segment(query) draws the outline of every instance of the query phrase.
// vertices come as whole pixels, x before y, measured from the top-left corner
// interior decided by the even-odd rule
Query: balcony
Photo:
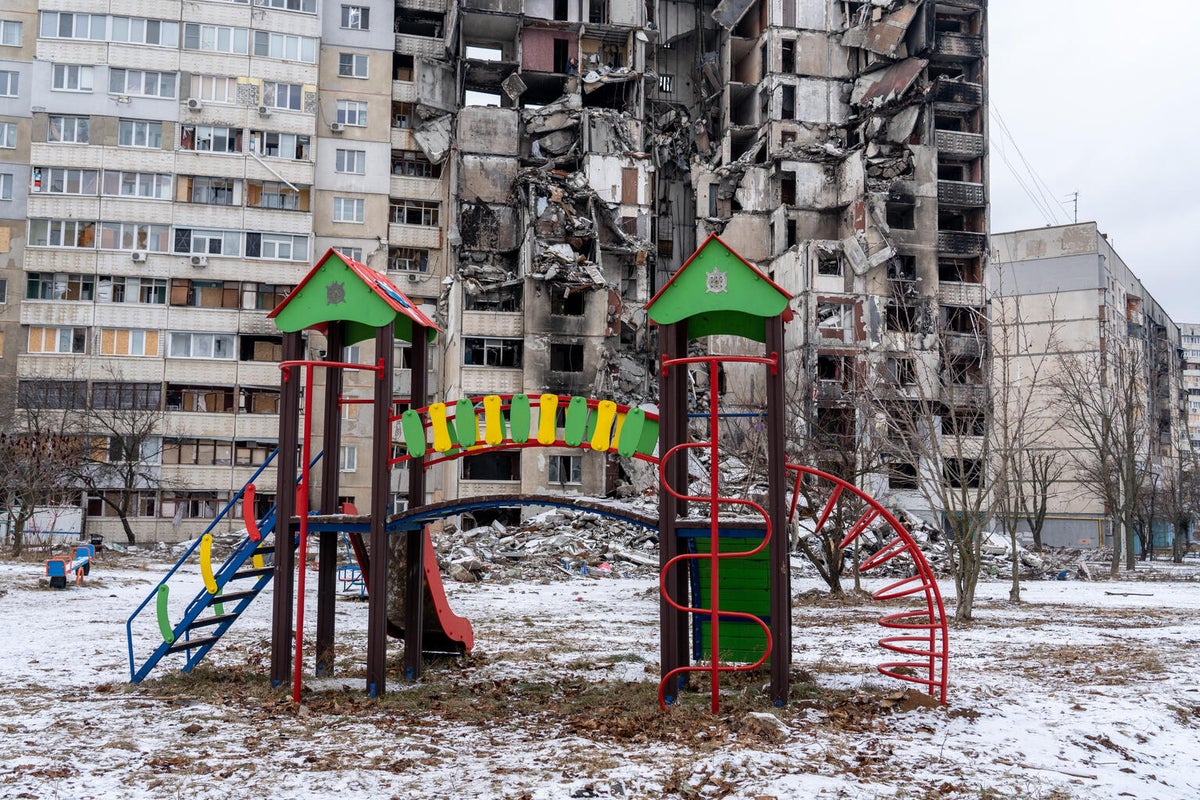
[[[983,184],[971,182],[938,180],[938,201],[940,205],[960,207],[983,207],[986,203],[986,196]]]
[[[462,0],[461,9],[468,11],[480,11],[491,13],[521,14],[524,7],[523,0]]]
[[[442,244],[442,232],[440,227],[401,224],[391,223],[388,227],[388,240],[392,245],[421,248],[441,249]]]
[[[983,102],[983,88],[981,84],[940,78],[935,82],[934,93],[934,102],[940,108],[953,113],[964,113],[972,111],[980,107]]]
[[[938,32],[933,56],[938,60],[967,61],[982,58],[984,54],[984,41],[982,36],[951,32]]]
[[[463,335],[511,337],[517,337],[524,335],[524,314],[520,312],[511,313],[504,312],[465,311],[463,315],[462,322]]]
[[[984,288],[982,284],[971,283],[939,282],[938,295],[940,304],[945,305],[980,307],[985,304],[984,293]]]
[[[966,407],[982,405],[986,399],[986,387],[981,384],[948,384],[943,387],[944,401],[958,407]]]
[[[977,257],[983,255],[986,249],[987,235],[983,233],[979,233],[960,231],[937,231],[937,247],[939,254]]]
[[[935,134],[935,142],[938,153],[940,159],[970,160],[982,157],[985,153],[985,143],[984,138],[981,134],[953,131],[937,130]]]
[[[946,355],[974,359],[982,355],[986,345],[986,336],[949,332],[944,335],[944,350]]]

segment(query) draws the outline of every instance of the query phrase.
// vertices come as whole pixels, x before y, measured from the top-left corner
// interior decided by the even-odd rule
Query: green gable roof
[[[696,251],[645,307],[650,319],[657,324],[672,324],[687,319],[689,338],[723,334],[739,336],[760,342],[765,340],[764,320],[783,314],[786,319],[791,296],[713,234]]]
[[[313,328],[323,330],[327,323],[337,321],[346,322],[345,343],[350,344],[373,337],[377,328],[392,325],[394,338],[412,342],[415,324],[429,328],[429,339],[433,338],[437,329],[435,324],[383,275],[331,248],[315,265],[295,289],[268,315],[282,332],[293,332]]]

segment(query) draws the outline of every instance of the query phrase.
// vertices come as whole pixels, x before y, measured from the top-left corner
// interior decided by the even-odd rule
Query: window
[[[339,149],[336,150],[336,159],[335,170],[340,173],[357,174],[365,174],[365,164],[366,152],[362,150]]]
[[[941,430],[944,435],[974,437],[986,435],[987,423],[986,415],[981,411],[966,409],[950,409],[941,418]]]
[[[230,500],[228,492],[193,491],[191,492],[164,492],[159,511],[159,517],[169,519],[213,519]],[[235,508],[232,513],[236,519],[240,512]]]
[[[284,10],[297,11],[309,13],[315,13],[316,7],[316,0],[254,0],[254,5]],[[245,0],[234,0],[234,2],[245,2]]]
[[[63,116],[51,115],[48,120],[47,141],[54,143],[66,143],[89,144],[89,118],[84,116]]]
[[[171,174],[130,172],[111,170],[105,170],[103,174],[102,193],[106,195],[170,200]]]
[[[0,96],[14,97],[18,96],[19,88],[19,72],[6,70],[0,72]]]
[[[176,228],[174,236],[174,252],[185,254],[223,255],[236,256],[240,254],[240,232],[206,229]]]
[[[155,330],[127,329],[100,329],[100,355],[141,357],[148,356],[156,356],[158,352],[159,332]]]
[[[237,102],[237,87],[236,78],[231,77],[193,74],[190,81],[190,97],[206,102],[230,104]]]
[[[558,344],[550,344],[549,352],[550,358],[550,370],[558,372],[582,372],[584,368],[584,358],[582,345],[576,344]]]
[[[816,308],[816,323],[821,338],[842,341],[854,341],[854,305],[847,302],[818,302]]]
[[[85,408],[87,401],[87,381],[43,380],[20,380],[18,387],[18,406],[28,408],[63,409]]]
[[[550,314],[557,316],[584,316],[586,296],[583,291],[568,292],[564,288],[561,292],[558,287],[550,293]]]
[[[118,142],[119,146],[162,149],[162,122],[122,119],[119,123]]]
[[[513,481],[520,480],[521,474],[520,452],[506,452],[500,451],[464,457],[461,461],[461,478],[465,480],[498,481]]]
[[[17,127],[16,123],[0,123],[0,148],[7,148],[11,149],[17,147]]]
[[[893,385],[905,387],[915,385],[917,381],[915,359],[907,357],[896,357],[887,359],[888,379]]]
[[[518,368],[522,366],[523,341],[518,339],[480,338],[468,337],[464,339],[463,364],[469,366],[482,366],[512,368]]]
[[[345,222],[362,223],[364,218],[364,198],[333,197],[333,222]]]
[[[317,45],[317,40],[313,38],[259,30],[254,33],[254,55],[266,57],[311,63],[316,63]]]
[[[950,458],[945,460],[944,471],[944,477],[948,485],[954,488],[981,488],[983,484],[983,472],[981,460],[975,459],[966,459]]]
[[[178,190],[176,199],[186,202],[201,204],[229,206],[234,205],[237,194],[237,181],[227,178],[204,176],[180,176]]]
[[[910,461],[891,460],[887,466],[888,470],[889,488],[894,489],[918,489],[918,472],[916,464]]]
[[[75,274],[30,272],[27,276],[27,284],[26,299],[37,300],[91,301],[94,296],[94,281],[92,276]]]
[[[888,203],[886,207],[886,220],[889,228],[901,230],[911,230],[915,228],[915,207],[913,204],[897,203]]]
[[[553,484],[580,484],[582,480],[582,457],[573,455],[551,455],[549,459],[549,482]]]
[[[241,392],[240,405],[246,413],[255,414],[278,414],[280,393],[277,389],[269,389],[250,387],[242,387]]]
[[[392,150],[392,174],[405,176],[435,178],[440,177],[441,167],[429,161],[422,153],[405,150]]]
[[[334,248],[345,257],[361,263],[363,256],[363,252],[361,247],[355,247],[339,245]]]
[[[62,12],[42,11],[41,15],[40,36],[44,38],[69,38],[105,41],[107,33],[107,16],[98,15]]]
[[[51,167],[47,168],[36,166],[32,168],[33,184],[33,191],[54,194],[96,195],[98,186],[98,170]]]
[[[28,347],[28,353],[51,354],[82,354],[86,353],[87,328],[80,328],[64,327],[60,328],[31,326],[29,330]]]
[[[0,20],[0,45],[7,46],[21,46],[23,38],[23,23],[19,21],[5,20]]]
[[[390,247],[388,255],[388,270],[395,271],[405,271],[428,272],[429,250],[406,247]]]
[[[30,219],[29,245],[70,248],[94,248],[96,222],[77,220],[62,220]]]
[[[280,182],[262,181],[250,181],[247,185],[247,205],[251,207],[299,211],[309,211],[310,190],[307,186],[295,187]]]
[[[240,284],[236,281],[220,281],[192,280],[184,278],[175,278],[171,279],[170,304],[176,306],[199,308],[218,308],[237,309],[240,304]]]
[[[242,152],[242,131],[238,128],[198,125],[186,125],[181,127],[181,148],[185,150],[192,150],[202,152],[227,153],[237,153]]]
[[[343,77],[364,78],[368,78],[368,58],[365,54],[347,53],[339,53],[338,75]]]
[[[265,157],[273,157],[294,160],[309,160],[310,137],[306,135],[260,131],[250,131],[250,152],[256,152]]]
[[[0,305],[7,303],[7,279],[3,278],[0,278]],[[0,351],[2,351],[1,347]]]
[[[392,105],[392,127],[403,129],[410,129],[412,125],[414,110],[413,104],[402,102],[394,102]]]
[[[337,100],[336,121],[345,125],[363,127],[367,126],[367,103],[359,101]]]
[[[109,68],[109,94],[170,98],[176,98],[176,73],[116,68]]]
[[[439,226],[439,218],[440,204],[436,202],[392,198],[390,209],[390,222],[397,224]]]
[[[153,278],[126,276],[100,276],[96,291],[96,302],[166,304],[167,280],[163,278]]]
[[[307,260],[308,248],[308,236],[298,235],[263,233],[246,233],[246,257],[251,258],[278,259],[283,260]]]
[[[9,173],[0,173],[0,201],[8,201],[13,199],[13,174]]]
[[[346,29],[365,30],[369,30],[369,17],[370,9],[367,7],[352,5],[341,5],[341,28]]]
[[[112,16],[111,21],[111,41],[136,44],[146,44],[174,48],[178,47],[178,22],[117,16]]]
[[[303,85],[268,81],[263,82],[263,104],[271,108],[291,110],[301,110],[303,106]]]
[[[246,54],[248,50],[248,29],[241,28],[192,23],[185,23],[184,28],[183,49],[235,54]]]
[[[464,311],[478,311],[504,313],[520,312],[522,308],[523,288],[523,282],[518,281],[513,285],[509,285],[483,291],[464,291]]]
[[[352,472],[356,471],[357,463],[357,446],[341,446],[339,449],[339,472]]]
[[[231,359],[235,358],[235,337],[231,334],[170,332],[169,358]]]
[[[54,64],[52,68],[52,89],[60,91],[91,92],[93,88],[93,67],[84,65]]]
[[[665,74],[659,76],[659,90],[663,93],[673,93],[675,80],[673,75]]]
[[[293,287],[286,285],[280,285],[264,283],[250,283],[246,285],[246,292],[253,292],[253,309],[260,310],[273,310],[290,292]]]
[[[100,249],[131,251],[137,250],[155,252],[167,252],[170,239],[170,229],[168,225],[130,222],[103,222],[101,228]]]

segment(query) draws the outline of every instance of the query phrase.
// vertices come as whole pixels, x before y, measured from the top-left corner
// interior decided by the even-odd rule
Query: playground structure
[[[47,559],[45,567],[51,588],[62,589],[67,588],[69,576],[77,584],[82,584],[82,577],[90,574],[91,565],[96,556],[96,547],[91,544],[77,544],[73,547],[71,556],[64,556]]]
[[[840,545],[847,547],[868,528],[889,527],[893,537],[860,566],[865,571],[901,557],[911,560],[910,575],[874,593],[879,601],[914,596],[924,603],[882,617],[881,625],[895,632],[878,643],[899,658],[879,666],[880,673],[919,685],[942,702],[946,700],[948,645],[944,610],[933,573],[904,527],[876,501],[837,477],[785,461],[783,332],[790,296],[713,235],[647,305],[647,313],[660,329],[659,415],[604,399],[517,394],[459,398],[397,412],[392,383],[393,338],[411,343],[411,399],[426,398],[428,349],[437,327],[383,276],[331,249],[271,315],[284,335],[276,507],[260,520],[247,512],[247,537],[220,568],[202,567],[205,587],[173,625],[160,587],[157,609],[163,641],[141,666],[135,658],[133,624],[150,598],[128,620],[131,678],[140,681],[164,655],[185,652],[185,671],[197,664],[268,581],[273,583],[271,681],[278,686],[291,679],[295,701],[301,696],[306,571],[303,562],[311,534],[317,537],[316,675],[332,675],[339,538],[346,535],[357,559],[368,600],[366,690],[373,697],[385,692],[387,637],[404,638],[404,678],[420,677],[424,652],[468,652],[474,643],[470,623],[449,610],[426,525],[434,520],[480,508],[519,505],[582,505],[660,532],[660,704],[674,703],[693,672],[707,675],[713,711],[718,709],[722,674],[769,667],[771,701],[780,706],[788,700],[792,652],[788,526],[803,516],[817,532],[829,524],[835,508],[856,510]],[[652,520],[604,503],[537,495],[455,499],[433,504],[426,503],[426,469],[441,463],[494,448],[576,447],[655,463],[660,480],[658,517]],[[766,380],[767,497],[763,503],[721,495],[719,370],[733,362],[761,368]],[[338,452],[342,377],[346,369],[370,372],[374,378],[371,494],[367,513],[315,513],[312,509],[338,509],[338,464],[313,453],[314,371],[325,370],[325,392],[323,453]],[[302,330],[324,332],[333,355],[358,341],[375,340],[374,364],[303,359]],[[716,334],[736,335],[764,345],[762,355],[688,356],[689,340]],[[688,370],[708,372],[707,439],[693,440],[688,430]],[[388,619],[387,592],[370,590],[387,582],[390,537],[401,537],[403,619]],[[402,462],[408,466],[408,511],[388,515],[390,471]],[[688,457],[695,451],[707,457],[709,472],[704,493],[688,493]],[[320,498],[312,497],[312,470],[321,464]],[[269,551],[275,563],[247,568],[246,562]],[[822,503],[800,504],[802,482]],[[248,588],[226,592],[228,582],[246,580]],[[253,478],[242,508],[253,509]]]

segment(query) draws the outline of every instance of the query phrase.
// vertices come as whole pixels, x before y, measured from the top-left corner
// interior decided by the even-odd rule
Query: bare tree
[[[1184,454],[1165,471],[1162,492],[1162,513],[1164,518],[1170,521],[1173,527],[1172,544],[1172,559],[1174,563],[1182,563],[1187,550],[1187,537],[1190,531],[1192,518],[1200,511],[1200,474],[1197,470],[1196,455],[1189,452]]]
[[[21,406],[12,411],[0,434],[0,496],[12,554],[17,557],[23,552],[25,528],[39,508],[64,499],[64,493],[69,483],[70,468],[78,460],[84,443],[66,428],[67,414],[61,411],[37,407]],[[48,395],[41,393],[41,398],[46,399]],[[30,398],[38,393],[29,392]]]
[[[1062,426],[1073,442],[1072,459],[1081,483],[1103,501],[1112,516],[1113,554],[1110,570],[1113,577],[1119,576],[1122,549],[1125,553],[1127,569],[1134,569],[1132,534],[1136,527],[1139,497],[1150,473],[1150,437],[1146,421],[1145,377],[1146,359],[1137,339],[1109,336],[1100,352],[1060,353],[1055,383]]]
[[[1022,474],[1020,480],[1012,482],[1018,493],[1017,502],[1021,517],[1029,527],[1035,550],[1039,552],[1043,550],[1042,534],[1050,500],[1054,493],[1053,487],[1065,474],[1066,466],[1061,449],[1049,447],[1043,450],[1025,449],[1020,455],[1018,468]]]

